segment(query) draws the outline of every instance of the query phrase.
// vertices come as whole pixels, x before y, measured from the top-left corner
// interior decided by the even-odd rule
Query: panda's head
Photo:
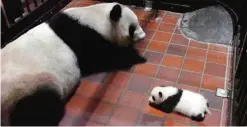
[[[120,44],[121,45],[126,45],[126,43],[128,44],[138,42],[143,39],[144,39],[146,35],[142,28],[139,25],[137,17],[132,10],[125,6],[123,6],[119,4],[115,4],[110,12],[110,19],[113,24],[115,24],[115,28],[117,36],[117,40]]]
[[[81,7],[71,8],[64,10],[64,12],[75,19],[80,23],[89,27],[93,29],[103,36],[103,37],[111,42],[116,43],[121,46],[127,46],[133,44],[142,40],[147,36],[141,27],[138,21],[138,19],[134,12],[129,8],[126,6],[113,2],[115,3],[105,3],[97,4],[86,7]]]
[[[176,94],[178,90],[177,88],[170,86],[158,86],[154,88],[153,89],[151,92],[151,94],[149,98],[149,103],[156,104],[160,104],[166,100],[168,100],[166,99]]]

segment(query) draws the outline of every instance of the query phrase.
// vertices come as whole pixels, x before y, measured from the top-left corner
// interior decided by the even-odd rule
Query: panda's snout
[[[144,39],[145,39],[146,35],[144,31],[143,31],[141,27],[139,29],[135,31],[134,36],[135,34],[134,41],[138,42]]]
[[[138,42],[145,39],[146,35],[144,32],[141,34],[137,35],[137,37],[135,41]]]
[[[149,99],[149,103],[153,103],[153,100],[150,96]]]

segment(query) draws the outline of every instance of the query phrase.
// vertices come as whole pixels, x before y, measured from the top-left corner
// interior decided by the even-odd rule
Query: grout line
[[[201,74],[204,72],[197,72],[189,70],[182,69],[182,67],[180,68],[173,67],[171,66],[161,65],[153,63],[148,63],[150,62],[146,63],[147,64],[151,65],[160,66],[167,67],[173,69],[180,70],[192,73]],[[221,79],[225,79],[225,77],[221,77],[213,75],[207,74],[203,74],[205,75],[218,78]],[[151,77],[159,79],[161,79],[154,76],[150,77],[153,78]],[[212,63],[210,62],[205,62],[208,63]],[[143,74],[139,74],[137,75],[141,75]],[[203,62],[205,61],[200,61]],[[148,75],[147,77],[149,77]],[[164,78],[163,80],[165,80]]]
[[[223,104],[222,105],[221,112],[220,125],[221,127],[223,123],[223,119],[224,115],[223,117],[224,113],[224,111],[225,103],[224,105],[225,100],[224,98],[222,102]]]
[[[143,55],[144,57],[144,55],[147,51],[148,48],[156,33],[159,27],[162,22],[162,20],[164,17],[166,13],[165,11],[164,13],[161,17],[161,19],[154,33],[149,42],[146,46],[145,50],[144,50]],[[144,99],[140,107],[142,109],[138,110],[140,111],[139,117],[139,121],[138,118],[135,122],[135,125],[139,123],[140,122],[140,118],[143,113],[142,110],[146,101],[146,99]],[[152,84],[150,84],[148,91],[147,95],[148,93],[149,95],[149,91],[152,86]],[[154,79],[156,78],[152,78],[152,81],[156,80]],[[156,72],[157,74],[158,70],[157,68]],[[145,93],[144,96],[145,97],[146,97]]]
[[[200,85],[198,93],[200,93],[200,92],[203,87],[202,86],[205,73],[207,60],[208,56],[209,48],[209,44],[207,47],[205,61],[204,59],[204,64],[202,73],[201,78]],[[207,74],[206,73],[206,75],[207,75]],[[217,75],[217,77],[218,77],[218,76]]]
[[[123,87],[123,90],[116,103],[114,104],[113,105],[112,111],[111,112],[109,116],[109,121],[108,119],[107,125],[108,125],[112,117],[115,110],[119,103],[121,98],[122,98],[125,93],[125,92],[128,88],[128,86],[133,77],[133,73],[131,71],[129,81],[127,83],[125,87],[124,89]]]
[[[164,53],[163,52],[162,57],[160,63],[158,64],[158,68],[154,76],[155,79],[157,79],[157,76],[160,68],[163,64],[162,63],[166,54],[171,42],[173,35],[173,33],[174,33],[176,29],[174,27],[174,29],[171,35],[171,37],[169,41],[165,43],[168,43]],[[165,12],[164,17],[166,14]]]
[[[203,61],[204,63],[205,59],[204,60],[200,59],[193,58],[189,57],[186,56],[188,55],[184,56],[185,57],[188,59],[200,61]],[[205,61],[208,63],[216,64],[219,65],[226,66],[226,64],[217,63],[209,61]],[[162,54],[164,54],[160,52],[147,49],[147,51],[157,53]],[[179,55],[173,54],[169,54],[168,52],[168,55],[178,56],[179,57],[184,57]],[[138,48],[140,50],[144,50],[146,49]],[[176,44],[171,44],[174,45],[178,45]],[[182,46],[184,45],[179,45]],[[186,47],[187,47],[187,46],[183,46]],[[153,64],[155,64],[154,62]],[[166,41],[166,43],[167,43],[167,42]],[[190,47],[188,47],[188,48],[189,48]],[[207,51],[206,50],[206,52],[207,52]],[[207,53],[206,54],[207,56]],[[227,54],[226,53],[226,55],[227,55]],[[157,63],[157,65],[158,65],[158,64]]]
[[[209,42],[202,42],[195,40],[197,42],[201,44],[203,44],[207,45],[207,49],[203,48],[193,47],[194,48],[207,50],[212,51],[217,53],[228,54],[228,51],[226,52],[216,50],[212,50],[208,48],[210,47],[208,46],[213,45]],[[194,40],[186,36],[181,34],[175,33],[175,30],[174,33],[172,32],[173,33],[169,32],[161,31],[157,29],[158,30],[150,29],[145,29],[151,31],[155,31],[165,33],[179,35],[181,35],[189,40]],[[226,48],[229,46],[227,45],[219,45],[217,46],[221,46],[225,48]],[[173,43],[174,44],[183,46],[187,46],[185,45]],[[152,41],[162,42],[164,41],[154,40]],[[192,47],[193,46],[187,45],[188,46]]]
[[[134,72],[125,72],[127,73],[131,74],[130,75],[129,81],[127,83],[125,87],[122,92],[117,101],[114,105],[112,111],[109,116],[110,116],[108,122],[109,125],[110,119],[111,119],[114,112],[116,108],[119,104],[120,100],[128,89],[128,86],[134,75],[134,73],[136,69],[136,66],[133,71]],[[136,123],[140,121],[138,121],[141,116],[140,117],[141,114],[139,109],[139,114],[137,115],[139,115],[136,120],[135,123],[136,124],[138,124]],[[146,48],[142,54],[143,55],[144,55],[148,46],[150,42],[151,41],[149,41],[146,47]],[[155,35],[156,31],[155,31],[150,40],[152,40],[152,39]],[[147,19],[147,16],[145,16],[144,21],[146,17]],[[158,29],[158,28],[159,27],[155,28]]]
[[[180,68],[179,73],[177,77],[177,80],[175,86],[177,86],[181,73],[183,69],[184,64],[187,54],[189,45],[188,47],[187,45],[186,50],[186,51],[183,57],[181,58],[183,58],[182,63]],[[190,43],[190,38],[188,38],[188,46]]]
[[[154,34],[153,35],[150,39],[149,43],[147,44],[145,50],[144,48],[143,57],[144,55],[147,51],[149,46],[155,35],[162,21],[162,20],[164,17],[166,13],[166,11],[162,16],[161,20],[158,25],[156,29],[154,30]],[[156,74],[157,73],[159,68],[156,70]],[[155,76],[155,75],[154,74],[154,76]]]
[[[225,76],[225,80],[224,89],[227,89],[228,83],[228,69],[229,59],[229,55],[227,54],[226,65]],[[225,102],[224,104],[225,100],[223,97],[223,101],[222,104],[223,102],[222,106],[221,111],[220,126],[222,126],[223,122],[222,124],[223,121],[223,118],[224,116],[223,117],[224,113]],[[229,52],[229,48],[231,47],[227,47],[227,53]]]

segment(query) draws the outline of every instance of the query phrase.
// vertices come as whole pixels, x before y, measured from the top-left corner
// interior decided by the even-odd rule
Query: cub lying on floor
[[[203,121],[205,118],[205,114],[209,113],[210,115],[211,113],[208,108],[209,108],[209,105],[207,99],[205,99],[205,97],[198,93],[196,93],[186,90],[179,89],[172,86],[157,86],[159,87],[155,87],[151,92],[151,96],[149,98],[149,102],[150,106],[151,106],[167,113],[176,112],[189,117],[193,120],[198,121]]]

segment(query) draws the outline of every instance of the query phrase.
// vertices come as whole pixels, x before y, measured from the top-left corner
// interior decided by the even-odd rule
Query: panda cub
[[[151,96],[149,98],[149,102],[150,106],[151,106],[167,113],[176,112],[189,117],[193,120],[198,121],[203,121],[205,118],[205,114],[211,114],[210,110],[208,108],[210,107],[206,98],[200,94],[196,93],[186,90],[176,88],[172,86],[159,86],[154,88],[151,92]]]

